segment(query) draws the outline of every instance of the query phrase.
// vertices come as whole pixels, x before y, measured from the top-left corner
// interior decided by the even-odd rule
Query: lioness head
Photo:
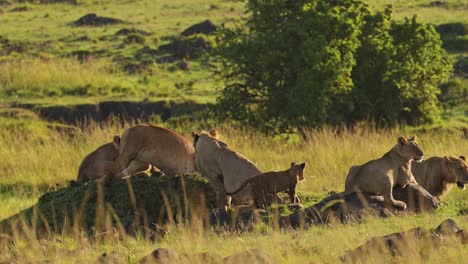
[[[305,163],[299,164],[294,163],[296,162],[292,162],[291,165],[290,170],[289,170],[291,175],[296,176],[300,182],[301,181],[304,180],[303,172],[305,167]]]
[[[460,158],[452,157],[447,157],[447,161],[448,175],[450,175],[455,179],[452,179],[460,189],[464,190],[465,186],[468,182],[468,167],[466,162],[466,158],[463,156],[458,157]]]
[[[191,133],[194,140],[193,143],[194,148],[196,149],[197,144],[200,138],[205,137],[209,139],[212,139],[217,142],[224,146],[227,146],[227,144],[219,140],[217,130],[213,129],[208,132],[207,132],[203,130],[200,132],[196,132],[192,131]]]
[[[399,154],[403,157],[409,160],[415,160],[416,162],[420,162],[423,160],[423,156],[424,154],[417,142],[415,136],[412,137],[408,139],[407,139],[403,137],[399,137],[397,147],[398,145]]]

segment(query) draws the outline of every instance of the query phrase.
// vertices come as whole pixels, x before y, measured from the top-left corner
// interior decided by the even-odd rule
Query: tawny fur
[[[191,173],[195,173],[195,151],[191,142],[181,135],[168,129],[156,126],[144,124],[140,124],[129,128],[123,132],[118,150],[119,155],[116,160],[117,165],[114,171],[113,179],[119,179],[136,174],[141,168],[150,164],[154,166],[164,173],[170,175]]]
[[[83,182],[89,180],[97,180],[103,178],[107,174],[112,173],[113,169],[115,165],[114,160],[118,155],[118,148],[120,140],[119,136],[117,134],[114,138],[113,142],[108,143],[101,146],[86,156],[81,163],[79,167],[77,179],[78,182]]]
[[[276,195],[276,193],[287,191],[292,204],[298,202],[296,195],[296,189],[298,182],[304,179],[303,173],[305,165],[305,163],[299,165],[293,162],[290,168],[284,171],[275,171],[262,173],[247,179],[239,188],[227,195],[233,195],[240,191],[248,185],[251,185],[253,199],[255,203],[256,207],[265,207],[266,203],[266,197],[271,197]]]
[[[345,193],[356,192],[354,191],[379,194],[384,196],[385,202],[401,209],[406,209],[406,203],[393,199],[392,188],[398,185],[403,187],[410,183],[417,183],[411,171],[411,160],[421,160],[423,156],[423,152],[419,147],[414,137],[408,140],[400,136],[397,144],[388,152],[378,159],[370,161],[362,165],[351,167],[346,180],[345,189]]]
[[[203,176],[207,178],[217,194],[217,205],[218,209],[223,209],[230,204],[230,198],[229,200],[225,192],[231,192],[235,190],[248,178],[261,173],[260,169],[256,165],[240,154],[232,150],[225,142],[218,140],[215,132],[211,130],[210,134],[204,132],[198,133],[192,132],[196,154],[196,166]],[[237,203],[242,203],[250,200],[250,187],[248,186],[232,197]]]
[[[446,195],[455,183],[460,188],[464,188],[464,185],[468,183],[468,167],[466,161],[463,161],[464,157],[457,158],[452,156],[448,157],[448,156],[441,157],[435,156],[418,163],[412,163],[412,172],[417,182],[432,195],[440,199]]]

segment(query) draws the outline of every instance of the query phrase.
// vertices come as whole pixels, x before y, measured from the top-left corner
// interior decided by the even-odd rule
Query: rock
[[[457,232],[461,231],[456,222],[452,219],[446,219],[434,230],[433,234],[435,234],[442,237],[451,237],[456,236]]]
[[[277,262],[267,253],[263,251],[256,249],[252,249],[254,250],[250,250],[242,251],[231,256],[225,258],[224,261],[225,264],[235,264],[239,263],[258,264],[272,264]]]
[[[334,194],[311,206],[303,210],[299,210],[285,217],[280,217],[280,226],[296,228],[301,227],[306,227],[312,224],[326,224],[336,222],[345,223],[357,221],[371,215],[382,217],[386,217],[390,215],[402,213],[394,208],[387,208],[385,204],[382,196],[366,193],[354,193],[342,194]],[[404,201],[408,207],[405,213],[415,213],[432,211],[439,206],[439,200],[431,195],[424,189],[420,186],[416,184],[408,184],[405,188],[395,187],[393,191],[395,199]]]
[[[179,254],[173,250],[165,248],[159,248],[155,250],[150,254],[151,255],[146,256],[140,260],[140,263],[145,264],[153,263],[164,264],[174,264],[183,263],[183,257],[179,256]]]
[[[209,34],[217,30],[217,26],[213,24],[210,20],[205,20],[205,21],[195,24],[184,30],[181,34],[183,36],[188,36],[196,34]]]
[[[125,23],[122,20],[113,18],[105,17],[100,17],[93,13],[89,13],[72,23],[71,25],[76,26],[97,26],[112,25],[121,23]]]
[[[356,262],[366,262],[365,259],[373,256],[414,256],[419,254],[420,248],[419,249],[420,242],[418,241],[427,236],[427,231],[423,228],[419,227],[403,232],[395,233],[381,237],[376,237],[372,238],[354,250],[347,252],[344,256],[340,257],[342,261],[355,263]]]
[[[385,236],[372,238],[360,246],[353,250],[349,251],[340,258],[344,262],[367,262],[374,257],[385,258],[392,256],[407,257],[416,257],[418,258],[427,256],[433,250],[438,249],[441,245],[450,246],[454,246],[453,241],[449,238],[457,238],[455,244],[460,243],[465,244],[468,242],[465,230],[460,230],[455,221],[451,219],[447,219],[440,224],[433,232],[429,232],[425,229],[421,227],[414,228],[404,232],[395,233]]]

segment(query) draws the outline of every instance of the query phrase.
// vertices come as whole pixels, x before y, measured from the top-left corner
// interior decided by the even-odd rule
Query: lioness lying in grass
[[[292,203],[300,202],[296,195],[296,187],[298,182],[304,180],[303,172],[305,167],[305,163],[299,164],[292,162],[290,168],[284,171],[275,172],[275,171],[263,173],[257,175],[249,178],[237,189],[231,193],[227,193],[227,195],[233,195],[240,191],[249,184],[251,184],[252,190],[251,195],[256,207],[265,207],[267,204],[266,197],[274,195],[279,192],[288,191],[291,202]]]

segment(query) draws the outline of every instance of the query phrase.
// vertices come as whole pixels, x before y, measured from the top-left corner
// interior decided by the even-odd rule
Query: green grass
[[[170,42],[179,36],[181,31],[193,24],[208,19],[217,24],[228,22],[243,14],[244,6],[240,1],[191,0],[171,1],[167,0],[103,1],[92,1],[82,0],[79,5],[59,4],[44,5],[29,4],[26,12],[9,12],[15,8],[26,5],[19,3],[2,7],[3,13],[0,17],[0,36],[9,40],[9,45],[17,48],[4,48],[0,53],[0,100],[6,101],[31,100],[46,101],[51,97],[59,98],[73,96],[79,100],[83,97],[136,97],[163,98],[214,101],[217,94],[216,85],[210,74],[209,58],[204,57],[188,61],[189,71],[179,70],[174,63],[164,64],[150,63],[142,73],[130,74],[125,70],[125,65],[142,63],[135,56],[140,49],[146,46],[153,49]],[[388,4],[393,4],[394,17],[399,20],[417,14],[420,20],[434,24],[453,22],[468,23],[467,15],[468,5],[463,0],[449,0],[444,7],[429,7],[426,1],[377,0],[368,2],[371,8],[381,10]],[[99,15],[122,19],[127,23],[100,27],[73,27],[69,24],[84,15],[93,12]],[[143,43],[125,43],[126,36],[116,36],[115,33],[122,28],[134,28],[148,32],[148,35],[141,35]],[[462,36],[449,40],[448,48],[452,49],[451,57],[467,53],[462,44],[467,40]],[[89,58],[80,64],[74,55],[78,52],[88,54]]]

